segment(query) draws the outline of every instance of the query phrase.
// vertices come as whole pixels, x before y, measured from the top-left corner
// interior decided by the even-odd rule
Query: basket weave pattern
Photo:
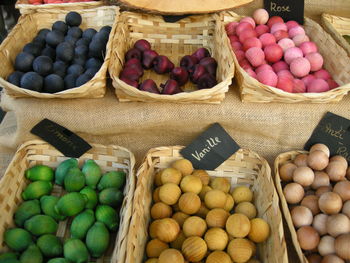
[[[282,216],[279,207],[279,200],[273,184],[270,167],[264,159],[259,157],[256,153],[246,150],[241,149],[233,155],[214,171],[207,171],[210,177],[227,177],[231,182],[231,187],[238,184],[250,186],[254,193],[255,197],[255,205],[258,211],[258,217],[265,219],[269,223],[271,230],[271,234],[267,241],[258,245],[258,249],[261,262],[268,263],[288,263],[287,253],[282,222]],[[162,147],[151,149],[145,158],[137,173],[138,181],[134,196],[133,215],[129,230],[127,252],[127,263],[141,263],[144,256],[145,247],[148,239],[148,226],[150,222],[150,208],[152,201],[152,195],[154,175],[158,170],[169,167],[172,162],[182,158],[179,152],[182,148],[181,146],[176,146],[172,147]]]
[[[116,94],[120,101],[141,101],[150,102],[163,101],[181,103],[219,103],[223,100],[231,82],[234,74],[233,52],[231,50],[228,39],[224,36],[224,29],[220,20],[217,15],[211,15],[193,16],[181,20],[175,23],[166,23],[161,16],[148,15],[129,12],[124,12],[120,17],[120,19],[113,42],[113,51],[111,55],[111,62],[109,68],[109,72],[113,81],[113,85],[116,90]],[[167,56],[177,67],[181,58],[185,55],[190,55],[200,47],[205,47],[209,49],[212,55],[218,62],[217,78],[218,84],[214,87],[210,89],[195,90],[194,85],[189,82],[185,85],[184,90],[189,92],[184,92],[173,95],[162,95],[141,91],[121,81],[118,76],[123,68],[124,62],[124,55],[133,45],[139,39],[146,39],[151,43],[152,47],[158,54]],[[163,83],[170,78],[168,74],[159,75],[152,70],[147,70],[142,78],[142,81],[148,78],[152,79],[158,84]]]
[[[22,203],[21,193],[29,182],[24,175],[25,170],[35,165],[40,164],[46,165],[53,168],[58,166],[59,163],[66,159],[62,154],[53,147],[42,141],[41,140],[30,141],[24,144],[19,148],[1,180],[0,181],[0,208],[2,212],[0,219],[0,252],[5,252],[7,248],[4,243],[3,236],[6,229],[14,226],[13,216],[17,208]],[[103,172],[121,170],[127,174],[126,185],[124,189],[124,200],[121,208],[120,215],[121,219],[118,234],[111,236],[111,240],[115,240],[115,242],[111,242],[110,246],[104,257],[99,262],[106,262],[120,263],[125,262],[128,229],[132,213],[132,204],[135,185],[134,170],[135,160],[133,154],[126,149],[118,146],[105,146],[92,144],[93,148],[78,159],[80,168],[86,159],[93,159],[100,166]],[[59,223],[57,234],[60,237],[69,238],[69,231],[70,219]],[[55,184],[53,194],[59,196],[63,194],[63,189]]]
[[[54,94],[36,92],[18,87],[6,81],[6,79],[14,70],[14,62],[17,55],[23,49],[24,45],[30,42],[36,35],[39,30],[45,28],[51,28],[53,23],[58,20],[65,20],[65,16],[70,10],[62,10],[58,9],[46,10],[39,10],[35,13],[28,14],[20,18],[17,24],[8,36],[0,46],[0,61],[2,61],[2,67],[0,67],[0,86],[4,87],[7,94],[14,97],[58,98],[98,98],[103,97],[106,91],[106,77],[112,46],[112,38],[114,34],[119,14],[119,7],[112,7],[100,7],[88,9],[78,10],[82,17],[82,23],[80,27],[84,29],[92,27],[97,30],[106,25],[112,26],[112,30],[110,34],[110,38],[106,47],[106,54],[104,62],[100,69],[90,81],[79,87],[62,91]]]
[[[278,194],[281,201],[282,208],[283,214],[288,226],[289,230],[291,234],[293,244],[295,248],[301,263],[308,263],[308,261],[304,255],[302,250],[299,244],[295,228],[292,220],[287,201],[286,200],[283,191],[280,177],[279,172],[279,168],[284,164],[290,162],[295,159],[295,157],[299,154],[303,153],[304,154],[308,152],[304,151],[291,151],[289,152],[283,153],[279,155],[276,159],[274,164],[275,176],[275,183]]]
[[[322,14],[322,23],[328,33],[334,38],[337,43],[345,49],[349,56],[350,56],[350,44],[344,39],[343,35],[350,35],[350,18],[348,18],[327,14]]]
[[[309,37],[318,45],[319,53],[321,53],[324,59],[324,66],[331,74],[340,87],[323,93],[289,93],[273,87],[265,85],[261,83],[247,74],[244,69],[240,67],[237,58],[234,56],[236,70],[235,75],[237,84],[238,84],[241,96],[241,100],[244,102],[271,103],[269,102],[288,103],[332,103],[340,101],[350,90],[350,59],[343,48],[339,46],[331,36],[324,31],[322,27],[311,19],[305,18],[304,28]],[[234,21],[239,21],[242,17],[233,12],[222,12],[222,18],[225,24]]]

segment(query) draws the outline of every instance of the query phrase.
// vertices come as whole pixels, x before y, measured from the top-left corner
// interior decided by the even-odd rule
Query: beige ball
[[[145,263],[158,263],[158,258],[151,258],[147,260],[146,259]]]
[[[180,231],[180,232],[177,237],[174,241],[170,243],[171,248],[173,248],[177,249],[181,251],[182,245],[186,238],[188,238],[184,235],[183,231]]]
[[[207,252],[207,245],[205,241],[201,238],[196,236],[191,236],[193,237],[188,237],[184,242],[182,246],[182,252],[186,260],[187,260],[191,262],[197,262],[202,260],[205,256]]]
[[[156,258],[160,256],[161,252],[170,247],[165,243],[157,239],[152,239],[154,240],[149,241],[146,246],[146,251],[147,257],[152,258]]]
[[[255,218],[250,221],[250,231],[248,235],[249,239],[256,243],[260,243],[263,242],[269,237],[270,233],[270,228],[268,224],[264,219],[259,218]]]
[[[236,204],[243,202],[251,202],[253,199],[253,192],[246,186],[239,186],[235,188],[232,193],[232,196]]]
[[[226,193],[229,193],[231,185],[229,180],[226,178],[220,177],[216,177],[218,178],[214,178],[210,183],[210,185],[213,189],[220,190]]]
[[[177,184],[171,183],[164,183],[160,188],[159,193],[159,197],[162,202],[168,205],[173,205],[178,202],[178,200],[181,194],[181,190],[179,186]]]
[[[155,203],[160,202],[161,202],[160,198],[159,197],[159,193],[160,187],[158,187],[153,191],[152,198]]]
[[[314,144],[310,149],[309,152],[312,153],[314,151],[319,150],[324,152],[327,156],[328,158],[330,155],[330,151],[328,147],[329,146],[324,145],[326,144],[316,143],[318,144]]]
[[[318,251],[321,256],[325,256],[329,254],[335,254],[335,249],[334,244],[335,240],[334,237],[327,235],[321,238],[317,248]]]
[[[154,183],[156,186],[160,186],[162,185],[161,178],[162,170],[157,172],[156,172],[154,176]]]
[[[350,251],[349,247],[350,241],[350,233],[346,233],[348,234],[343,234],[337,237],[335,241],[335,248],[336,254],[340,257],[345,260],[350,260]]]
[[[292,180],[294,170],[298,167],[295,164],[291,163],[284,163],[279,169],[279,175],[282,181],[287,182],[293,181]]]
[[[181,172],[183,176],[191,175],[194,169],[192,164],[189,160],[185,159],[181,159],[179,160],[175,160],[177,161],[173,162],[171,166],[176,169],[180,171]]]
[[[324,258],[323,256],[321,263],[345,263],[345,261],[336,255],[332,255],[334,254],[330,255],[326,255]]]
[[[172,216],[172,210],[170,206],[161,202],[158,202],[153,205],[151,209],[151,217],[154,219],[158,219],[167,218]]]
[[[323,151],[319,150],[315,150],[311,152],[310,151],[307,161],[307,163],[309,167],[315,170],[322,170],[326,168],[329,162],[329,156]]]
[[[296,183],[290,183],[286,185],[285,186],[283,190],[284,195],[287,202],[287,203],[292,204],[296,204],[300,202],[303,198],[305,193],[304,190],[304,189],[300,184]]]
[[[170,183],[177,184],[177,186],[180,182],[182,178],[182,175],[180,171],[174,168],[165,168],[161,173],[161,180],[162,184]]]
[[[328,216],[326,224],[326,226],[328,234],[332,236],[332,237],[336,237],[342,234],[345,234],[350,232],[350,221],[348,217],[346,215],[342,214],[334,214],[336,215],[332,215]]]
[[[219,228],[210,228],[205,234],[204,239],[206,242],[209,250],[223,250],[226,248],[228,241],[228,235],[223,229]]]
[[[159,263],[170,263],[168,262],[177,263],[184,263],[185,261],[183,256],[180,251],[179,251],[175,249],[167,249],[163,251],[159,257],[158,262]]]
[[[252,249],[248,239],[237,238],[235,239],[234,239],[229,243],[227,251],[234,263],[244,263],[248,261],[251,258],[252,254]]]
[[[191,175],[188,175],[182,178],[180,185],[181,189],[184,193],[191,192],[197,194],[198,194],[201,192],[202,188],[202,182],[199,177]]]
[[[233,237],[240,238],[246,237],[249,233],[251,228],[251,224],[249,219],[246,215],[236,213],[236,214],[231,215],[227,220],[226,225],[226,230],[229,234],[233,236]]]
[[[224,208],[226,203],[226,199],[227,199],[226,195],[223,191],[219,190],[212,190],[208,192],[207,192],[204,199],[206,207],[209,209],[220,208]]]
[[[331,161],[326,168],[326,172],[329,176],[331,181],[336,182],[344,180],[346,175],[346,168],[345,168],[343,163],[339,161]]]
[[[204,203],[202,201],[200,209],[198,211],[195,215],[200,217],[204,219],[205,219],[207,215],[210,210],[206,207]]]
[[[229,255],[226,253],[222,251],[215,251],[211,253],[210,253],[206,260],[206,263],[232,263],[232,261]]]
[[[252,219],[256,217],[257,211],[255,207],[252,203],[248,202],[241,202],[236,206],[235,211],[236,213],[240,213],[245,215],[250,219]]]
[[[207,229],[207,225],[205,220],[197,216],[192,216],[188,218],[187,218],[184,223],[183,226],[183,232],[186,237],[195,236],[202,237],[206,231]]]
[[[190,216],[182,212],[175,212],[177,213],[173,214],[172,218],[177,221],[178,225],[179,223],[180,228],[182,228],[184,221]]]
[[[201,192],[199,194],[200,199],[203,201],[205,200],[205,197],[206,193],[212,190],[213,190],[210,186],[206,185],[204,187],[203,185]]]
[[[337,194],[332,192],[326,192],[319,197],[318,204],[320,209],[323,213],[330,214],[336,214],[340,212],[342,208],[342,204],[343,205],[341,197]]]
[[[313,183],[314,179],[314,173],[312,169],[308,167],[299,167],[293,171],[293,181],[296,183],[300,184],[300,185],[305,187],[309,186]],[[323,152],[320,153],[324,154]]]
[[[156,238],[157,236],[157,229],[159,225],[160,221],[161,220],[156,220],[152,222],[149,227],[149,234],[152,239]]]
[[[307,161],[308,155],[306,154],[298,154],[293,161],[295,165],[299,167],[303,166],[307,166]]]
[[[209,184],[210,178],[208,174],[205,170],[194,170],[192,174],[192,175],[197,176],[201,179],[203,186],[207,186]]]
[[[230,215],[226,210],[220,208],[216,208],[209,211],[206,217],[206,220],[208,227],[213,227],[224,228],[226,224],[227,220]]]
[[[224,209],[229,212],[233,209],[234,206],[234,202],[233,197],[229,194],[226,195],[227,197],[225,204]]]
[[[177,237],[180,231],[180,228],[178,224],[174,219],[170,218],[163,218],[165,219],[160,219],[160,221],[157,226],[156,231],[156,235],[158,239],[164,242],[168,243],[174,241]]]
[[[201,206],[201,201],[198,195],[195,194],[191,192],[187,193],[185,193],[180,196],[178,204],[181,211],[182,212],[186,214],[190,215],[194,214],[198,212]]]

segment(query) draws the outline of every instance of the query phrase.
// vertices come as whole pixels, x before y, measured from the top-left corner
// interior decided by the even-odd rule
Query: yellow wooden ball
[[[226,195],[227,197],[225,204],[224,209],[229,212],[233,209],[234,205],[234,201],[233,197],[229,194]]]
[[[157,226],[156,231],[156,235],[158,239],[164,242],[168,243],[174,241],[177,237],[180,231],[180,228],[178,224],[174,219],[170,218],[163,218],[165,219],[160,219],[160,221]]]
[[[184,234],[186,237],[195,236],[202,237],[206,231],[207,229],[207,225],[205,220],[197,216],[192,216],[188,218],[187,218],[184,223],[183,226],[183,230]]]
[[[157,229],[160,222],[160,220],[156,220],[152,222],[149,227],[149,234],[152,239],[156,238],[157,236]]]
[[[207,186],[203,186],[201,192],[199,194],[200,199],[203,201],[205,200],[205,197],[206,193],[212,190],[213,190],[210,186],[206,185]]]
[[[251,202],[253,199],[253,193],[248,187],[244,186],[239,186],[235,188],[232,193],[232,196],[236,204],[243,202]]]
[[[156,174],[155,172],[154,179],[154,184],[157,186],[161,186],[162,184],[161,180],[161,176],[162,170],[160,172],[159,170]]]
[[[146,246],[146,251],[147,257],[152,258],[158,258],[162,251],[168,248],[169,248],[168,244],[161,241],[157,239],[152,239],[154,240],[149,241]]]
[[[191,175],[186,175],[188,176],[183,177],[180,184],[181,190],[186,193],[187,192],[191,192],[197,194],[198,194],[201,192],[202,188],[202,183],[199,177]]]
[[[222,251],[215,251],[211,253],[210,253],[206,260],[206,263],[232,263],[232,261],[229,255],[226,253]]]
[[[201,179],[203,186],[208,185],[210,180],[210,178],[208,174],[205,170],[194,170],[192,174],[192,175],[197,176]]]
[[[159,193],[159,197],[162,202],[168,205],[173,205],[178,202],[178,200],[181,194],[181,190],[179,186],[177,184],[171,183],[164,183],[160,188]]]
[[[270,228],[268,224],[264,219],[259,218],[255,218],[250,221],[251,225],[251,227],[250,231],[248,235],[249,239],[256,243],[260,243],[263,242],[269,237],[270,233]]]
[[[248,261],[251,258],[252,254],[252,248],[247,239],[238,238],[231,240],[228,246],[227,251],[234,263],[244,263]]]
[[[201,202],[199,196],[191,192],[189,192],[181,195],[178,203],[180,211],[181,211],[186,214],[190,215],[194,214],[198,212],[201,206]]]
[[[227,199],[226,195],[223,191],[214,189],[206,193],[204,201],[205,201],[205,205],[206,205],[208,209],[220,208],[224,208],[225,207],[226,199]]]
[[[151,258],[147,260],[146,259],[145,263],[158,263],[158,258]]]
[[[209,210],[202,201],[200,209],[198,211],[195,215],[200,217],[204,219],[205,219],[209,211]]]
[[[236,238],[241,238],[246,237],[249,233],[251,226],[250,221],[248,217],[242,214],[237,213],[232,215],[227,219],[226,226],[226,231],[231,235]]]
[[[173,214],[172,218],[176,220],[180,227],[181,228],[182,228],[184,221],[190,216],[182,212],[175,212],[177,213]]]
[[[255,207],[252,203],[248,202],[241,202],[236,206],[235,211],[236,213],[240,213],[245,215],[250,219],[252,219],[256,217],[257,211]]]
[[[182,178],[182,175],[180,171],[174,168],[165,168],[161,173],[161,180],[162,184],[169,183],[173,183],[178,185],[180,182]]]
[[[256,255],[256,251],[257,249],[256,244],[252,241],[248,239],[249,242],[251,246],[252,250],[252,256],[255,256]]]
[[[172,249],[167,249],[162,252],[158,259],[158,263],[171,263],[169,262],[176,263],[184,263],[185,261],[183,256],[180,251],[170,248]]]
[[[157,202],[159,203],[155,203],[151,208],[151,217],[154,219],[158,219],[167,218],[172,216],[172,208],[168,205],[161,202]]]
[[[152,197],[154,202],[156,203],[161,201],[159,197],[159,193],[160,187],[157,187],[153,192]]]
[[[223,229],[219,228],[210,228],[205,234],[204,239],[206,242],[209,250],[223,250],[226,248],[228,241],[228,234]]]
[[[210,185],[213,189],[220,190],[226,193],[229,193],[231,185],[229,180],[227,178],[221,177],[216,177],[218,178],[214,178],[210,183]]]
[[[227,211],[221,208],[216,208],[209,211],[206,217],[206,220],[208,227],[214,227],[225,228],[226,222],[230,215]]]
[[[182,246],[182,252],[186,260],[187,260],[191,262],[197,262],[203,259],[205,256],[207,252],[207,246],[205,241],[201,238],[196,236],[191,236],[193,237],[188,237],[184,242]]]
[[[174,241],[170,243],[170,246],[173,248],[180,250],[182,249],[182,245],[186,238],[188,238],[184,235],[183,231],[180,231],[180,232],[177,237]]]
[[[179,160],[175,160],[177,161],[173,162],[171,166],[176,169],[180,171],[181,172],[183,176],[191,175],[194,169],[192,164],[189,160],[185,159],[181,159]]]

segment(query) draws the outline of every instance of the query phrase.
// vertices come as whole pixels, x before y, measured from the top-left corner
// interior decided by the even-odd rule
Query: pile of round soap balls
[[[65,18],[65,22],[61,21],[57,21],[53,24],[52,29],[41,29],[32,41],[24,46],[23,51],[16,56],[14,67],[16,71],[9,75],[7,79],[10,83],[23,88],[39,92],[50,93],[54,93],[80,86],[91,80],[99,70],[103,63],[103,58],[106,51],[106,46],[109,36],[111,30],[111,26],[103,26],[98,33],[94,28],[89,28],[84,31],[79,27],[82,21],[81,15],[76,12],[69,12]]]

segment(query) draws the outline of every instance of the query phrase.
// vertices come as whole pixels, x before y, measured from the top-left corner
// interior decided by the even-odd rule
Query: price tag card
[[[63,154],[68,157],[78,158],[93,147],[80,137],[64,127],[48,119],[44,119],[32,128],[31,133],[38,136],[53,146]]]
[[[304,23],[304,0],[264,0],[264,6],[270,15],[270,17],[273,16],[281,16],[284,20],[286,22],[290,20],[294,20],[302,24]]]
[[[239,145],[237,144],[223,128],[220,124],[216,123],[209,128],[201,134],[189,145],[185,148],[180,151],[183,156],[187,159],[191,161],[195,169],[212,170],[216,169],[219,166],[233,154],[240,149]]]
[[[325,116],[321,120],[308,141],[307,142],[304,147],[305,150],[309,150],[311,146],[317,143],[323,143],[329,147],[331,156],[334,155],[341,155],[350,161],[350,120],[330,112],[327,112]]]

